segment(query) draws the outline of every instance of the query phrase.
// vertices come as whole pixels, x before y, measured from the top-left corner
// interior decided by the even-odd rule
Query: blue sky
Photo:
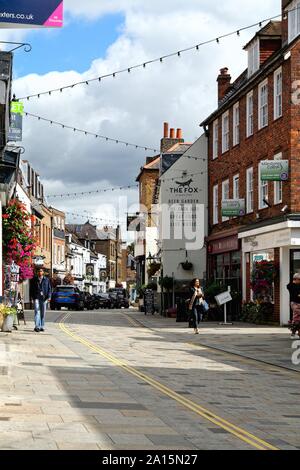
[[[97,58],[104,57],[107,49],[112,43],[114,43],[122,31],[122,26],[124,22],[124,17],[120,14],[110,14],[94,21],[85,21],[81,19],[70,21],[65,17],[65,27],[56,29],[42,29],[32,30],[26,38],[26,42],[29,42],[32,46],[32,51],[28,54],[20,51],[15,54],[14,65],[14,73],[16,77],[24,76],[30,73],[36,73],[43,74],[53,71],[57,71],[62,72],[68,70],[75,70],[81,73],[89,69],[91,62]]]

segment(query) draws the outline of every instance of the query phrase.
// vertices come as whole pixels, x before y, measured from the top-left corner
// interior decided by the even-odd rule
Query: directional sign
[[[219,294],[221,295],[215,296],[215,300],[216,299],[218,305],[220,306],[225,304],[231,301],[232,301],[232,297],[229,291],[226,291],[226,292]]]

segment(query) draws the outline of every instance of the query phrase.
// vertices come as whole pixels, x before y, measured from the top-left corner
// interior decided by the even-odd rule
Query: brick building
[[[274,305],[274,320],[286,324],[290,317],[289,298],[286,286],[294,272],[300,272],[300,141],[299,92],[295,93],[297,82],[300,78],[300,12],[297,1],[282,0],[283,21],[270,22],[261,29],[244,48],[248,54],[248,68],[232,83],[227,68],[221,69],[218,79],[218,108],[202,123],[209,136],[209,218],[208,261],[209,275],[230,285],[235,289],[242,291],[244,300],[249,301],[254,297],[250,287],[251,273],[255,262],[262,260],[273,261],[280,264],[280,276],[275,282],[270,297]],[[289,160],[289,181],[262,182],[260,162],[266,160]],[[222,215],[222,200],[245,200],[245,216],[227,218]]]

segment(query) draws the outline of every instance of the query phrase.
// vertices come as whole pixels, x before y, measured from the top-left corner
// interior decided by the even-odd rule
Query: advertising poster
[[[2,0],[0,3],[0,27],[4,28],[27,27],[63,27],[63,0]]]

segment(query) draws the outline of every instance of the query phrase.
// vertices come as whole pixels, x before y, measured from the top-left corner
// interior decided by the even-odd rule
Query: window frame
[[[283,115],[283,82],[282,67],[279,67],[274,73],[274,120],[276,120],[282,117]],[[278,85],[277,79],[281,74],[281,91],[279,95],[278,93],[277,85]],[[278,101],[277,101],[280,96],[280,102],[278,106]]]
[[[214,160],[218,158],[218,151],[219,143],[218,139],[219,135],[219,121],[217,118],[213,123],[213,154],[212,156],[213,160]]]
[[[240,177],[239,173],[233,176],[233,199],[236,200],[240,199]],[[238,185],[236,185],[236,183],[238,180]]]
[[[237,102],[233,107],[233,146],[236,146],[240,144],[240,109],[239,102]]]
[[[249,167],[246,171],[246,208],[247,214],[252,214],[254,211],[254,171],[253,167]],[[250,186],[250,180],[249,176],[251,173],[251,189]],[[249,194],[251,194],[251,198],[249,198]],[[250,200],[251,202],[251,207],[250,204]]]
[[[213,225],[217,225],[219,222],[219,186],[218,184],[213,186]]]
[[[230,182],[229,178],[223,181],[222,182],[222,201],[229,200],[230,198]],[[229,217],[223,217],[222,215],[222,222],[225,222],[229,220]],[[228,188],[227,192],[226,190],[228,196],[226,199],[225,190],[226,185]]]
[[[300,2],[299,0],[295,0],[287,7],[288,15],[288,43],[292,42],[300,33]]]
[[[246,127],[246,136],[247,138],[253,135],[254,133],[254,94],[253,90],[247,94],[246,101],[246,120],[247,118]],[[250,105],[249,107],[250,97],[252,100],[252,114],[250,114]],[[250,128],[250,118],[253,118],[251,119],[252,125],[252,131]]]
[[[258,128],[259,130],[263,129],[268,126],[269,122],[269,115],[268,117],[269,109],[269,96],[268,83],[268,79],[265,79],[258,87]],[[262,104],[262,91],[264,87],[266,90],[266,102],[263,106]],[[262,122],[262,111],[265,106],[266,108],[266,122],[264,125]]]
[[[268,181],[261,181],[261,177],[260,162],[259,164],[259,168],[258,172],[259,174],[258,185],[259,205],[259,210],[263,210],[269,207],[268,206],[267,204],[263,202],[263,199],[266,199],[268,202],[269,192],[269,185]],[[264,188],[267,188],[267,194],[265,195],[263,194]]]
[[[229,110],[223,114],[222,117],[222,154],[226,153],[230,148],[230,127]],[[227,120],[228,126],[227,130],[226,128],[225,130],[225,120]],[[227,147],[225,147],[225,143],[227,143]],[[226,129],[226,133],[225,131]]]
[[[281,181],[275,181],[274,184],[274,205],[278,205],[283,203],[283,182]],[[274,160],[282,160],[282,152],[281,152],[274,155]],[[277,198],[278,195],[281,195],[281,198]]]
[[[260,66],[260,40],[261,39],[257,38],[249,45],[248,50],[248,78],[249,78],[253,75],[259,70]]]

